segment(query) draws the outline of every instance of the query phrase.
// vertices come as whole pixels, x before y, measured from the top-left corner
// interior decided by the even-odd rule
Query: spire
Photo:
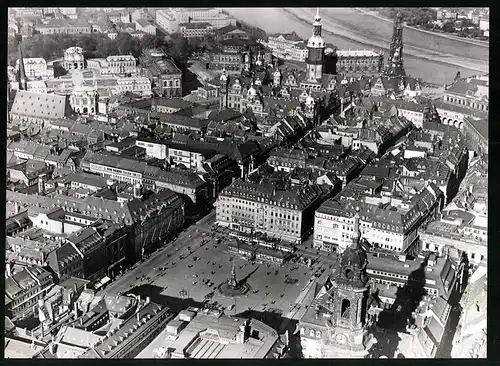
[[[354,223],[354,234],[352,240],[352,247],[356,249],[359,248],[360,244],[361,234],[359,228],[359,217],[360,219],[359,213],[359,209],[358,209],[354,217],[355,222]]]
[[[317,11],[315,18],[315,22],[316,21],[318,22],[322,20],[321,19],[319,12],[319,8],[318,6]]]
[[[23,45],[19,44],[19,70],[20,74],[19,89],[22,90],[27,90],[27,82],[25,73],[24,60],[22,54],[22,46]]]

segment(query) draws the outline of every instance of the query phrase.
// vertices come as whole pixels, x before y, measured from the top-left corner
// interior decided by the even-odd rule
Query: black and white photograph
[[[478,7],[279,8],[275,7],[185,8],[8,7],[7,79],[4,357],[8,359],[476,359],[487,358],[489,32],[490,8]]]

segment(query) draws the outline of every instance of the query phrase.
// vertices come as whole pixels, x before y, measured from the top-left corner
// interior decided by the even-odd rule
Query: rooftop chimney
[[[14,205],[15,209],[15,213],[16,215],[19,214],[19,203],[17,200]]]

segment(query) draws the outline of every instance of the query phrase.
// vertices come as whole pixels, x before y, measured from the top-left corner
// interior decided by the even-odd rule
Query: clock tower
[[[392,40],[390,46],[390,52],[385,71],[385,74],[389,76],[405,76],[405,72],[403,64],[403,26],[402,15],[399,11],[396,16],[394,21],[393,32]]]
[[[366,253],[360,244],[359,215],[356,213],[355,220],[353,241],[350,247],[346,248],[342,255],[336,271],[332,276],[332,313],[328,328],[329,337],[328,348],[329,358],[364,358],[368,353],[368,339],[366,319],[367,314],[368,280],[366,269],[368,261]]]

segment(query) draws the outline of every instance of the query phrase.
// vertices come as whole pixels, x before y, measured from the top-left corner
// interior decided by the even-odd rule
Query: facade
[[[201,38],[213,34],[213,27],[211,23],[205,22],[197,22],[191,23],[181,23],[179,26],[180,32],[184,38]]]
[[[39,300],[44,299],[47,294],[53,286],[53,279],[51,273],[40,267],[34,266],[29,266],[16,273],[9,275],[5,280],[5,306],[6,316],[14,320],[24,316],[28,317],[33,314],[34,310]]]
[[[488,154],[488,119],[479,119],[472,117],[466,117],[463,121],[463,132],[465,135],[469,144],[470,144],[478,154]]]
[[[265,233],[270,236],[281,238],[286,241],[300,243],[308,231],[313,219],[313,212],[322,199],[324,194],[319,186],[308,186],[304,188],[297,188],[290,191],[277,191],[272,184],[262,184],[258,185],[237,180],[230,186],[226,188],[220,193],[216,203],[216,217],[219,224],[238,231],[259,232]]]
[[[113,56],[109,56],[106,58],[107,64],[107,73],[112,74],[134,74],[137,72],[136,61],[135,57],[131,55],[115,55]]]
[[[415,249],[418,237],[418,230],[422,222],[427,216],[434,217],[439,213],[443,203],[443,194],[437,186],[430,184],[419,194],[422,199],[431,199],[428,208],[423,212],[419,209],[419,205],[414,204],[409,210],[404,209],[400,211],[380,208],[376,205],[362,202],[342,204],[332,200],[327,201],[316,211],[314,229],[314,247],[329,251],[337,251],[342,252],[349,244],[352,236],[353,212],[359,207],[361,218],[361,228],[364,239],[374,246],[387,250],[398,252],[407,252]]]
[[[440,119],[443,124],[453,126],[462,130],[465,118],[470,117],[473,119],[488,119],[488,112],[481,111],[463,106],[461,106],[440,100],[435,100],[433,103],[435,107]]]
[[[139,19],[135,22],[136,26],[136,30],[142,31],[148,34],[155,36],[157,31],[156,27],[148,21],[144,19]]]
[[[143,77],[137,76],[138,77],[120,78],[116,80],[117,86],[116,84],[115,90],[120,94],[128,92],[132,92],[132,93],[141,95],[145,97],[150,97],[152,94],[151,81],[147,77]]]
[[[34,80],[38,79],[41,80],[50,79],[54,77],[54,72],[53,68],[48,68],[45,59],[41,58],[24,58],[23,61],[24,62],[25,76],[30,80]],[[16,62],[16,70],[19,70],[19,58]]]
[[[156,23],[163,29],[169,33],[174,33],[177,31],[178,25],[182,22],[177,22],[174,16],[170,12],[169,10],[162,9],[156,11]]]
[[[460,79],[456,81],[451,85],[446,87],[443,96],[443,101],[444,101],[450,104],[458,106],[486,112],[489,110],[489,78],[487,75],[486,78],[476,78]]]
[[[416,128],[423,128],[424,123],[432,120],[433,114],[431,110],[430,106],[426,105],[398,100],[393,102],[393,106],[396,108],[397,115],[405,118],[410,121],[414,124]]]
[[[405,76],[405,72],[403,64],[403,27],[402,14],[398,12],[394,20],[393,33],[388,61],[388,63],[384,71],[386,75],[393,76]]]
[[[337,73],[348,74],[377,74],[383,72],[383,67],[384,55],[382,51],[378,53],[372,50],[337,50],[336,53],[337,57],[336,70]]]
[[[194,170],[198,172],[203,171],[203,166],[204,161],[214,156],[215,155],[215,151],[207,149],[193,147],[186,144],[177,144],[170,142],[168,146],[168,158],[172,164],[176,165],[181,164],[187,168]]]
[[[37,24],[33,28],[42,34],[88,34],[92,33],[91,25],[85,21],[78,19],[50,19],[47,24]]]
[[[154,50],[145,50],[140,60],[141,65],[146,69],[146,74],[159,91],[160,94],[167,97],[182,97],[182,72],[175,64],[173,60],[167,59],[163,52],[159,52]]]
[[[287,60],[291,60],[301,62],[305,62],[307,56],[308,50],[304,41],[294,33],[289,34],[277,34],[269,35],[268,42],[261,41],[261,43],[270,48],[274,56]]]

